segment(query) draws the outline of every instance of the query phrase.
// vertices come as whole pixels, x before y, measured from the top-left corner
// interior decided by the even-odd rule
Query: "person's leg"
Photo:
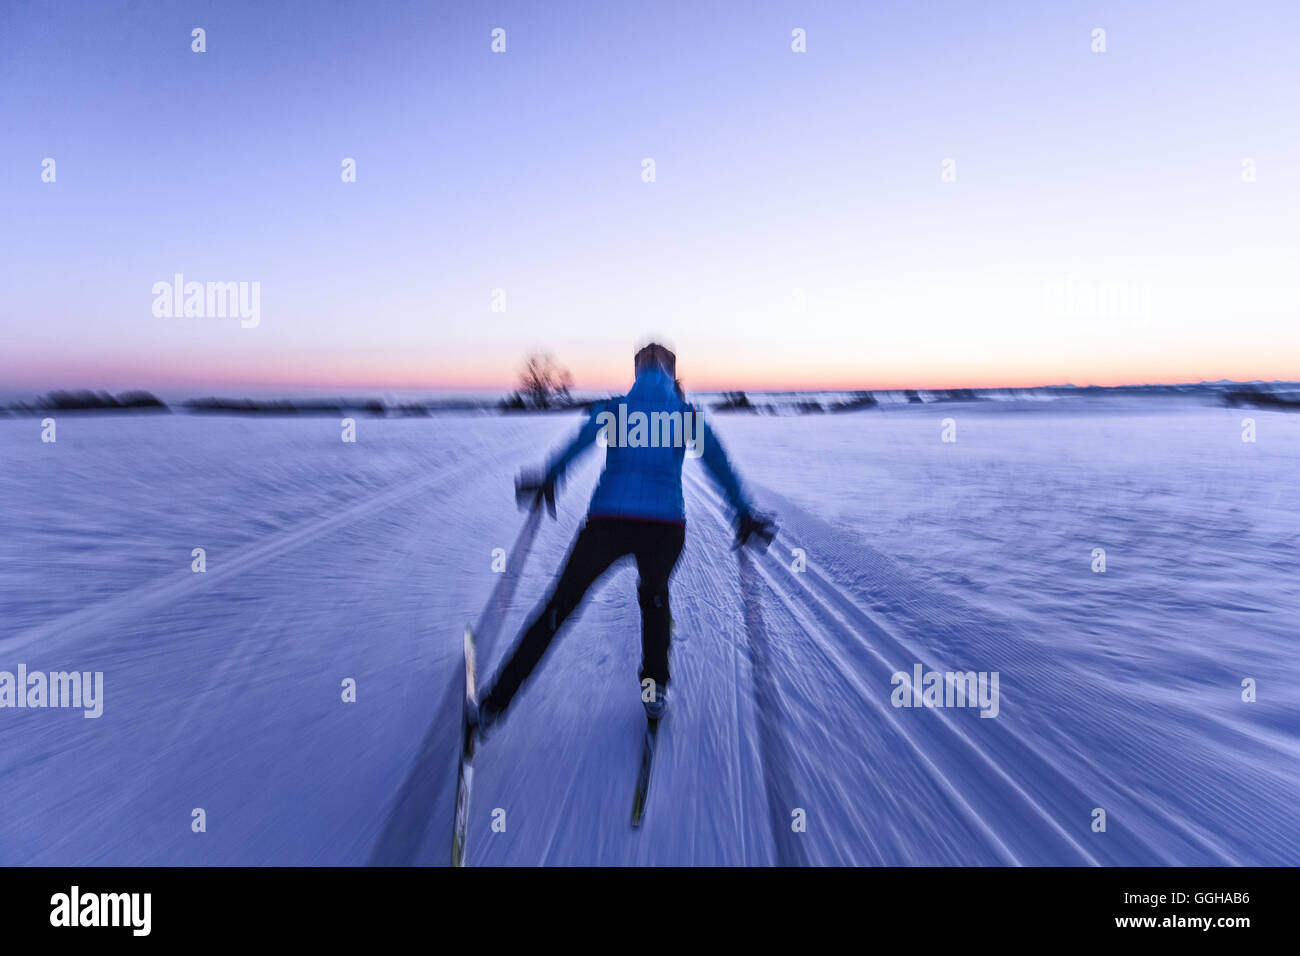
[[[592,583],[619,557],[629,552],[626,543],[606,519],[589,519],[577,535],[558,580],[544,606],[530,622],[484,698],[484,705],[497,712],[504,711],[523,682],[527,679],[542,657],[557,632],[577,606]]]
[[[634,542],[634,552],[639,569],[638,598],[642,619],[642,639],[643,653],[640,674],[641,681],[654,680],[656,689],[666,686],[669,680],[669,648],[671,636],[671,613],[669,599],[669,580],[683,548],[685,533],[685,526],[663,523],[635,522],[630,534]]]

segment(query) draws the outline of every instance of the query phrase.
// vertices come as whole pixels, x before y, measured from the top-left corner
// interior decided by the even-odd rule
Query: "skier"
[[[596,403],[586,424],[540,475],[521,475],[516,483],[516,497],[521,506],[546,507],[554,517],[556,488],[570,463],[601,435],[607,448],[605,465],[588,510],[557,581],[540,611],[533,616],[475,712],[468,716],[481,737],[499,720],[566,620],[577,608],[586,591],[617,559],[632,555],[639,571],[638,598],[642,620],[642,658],[640,673],[647,718],[657,722],[664,712],[669,675],[670,612],[668,583],[684,544],[685,520],[681,473],[688,438],[694,434],[697,443],[692,454],[701,457],[736,515],[735,548],[752,542],[766,548],[776,531],[771,519],[754,511],[723,449],[697,409],[686,402],[675,376],[675,354],[655,342],[635,353],[635,383],[625,396]],[[626,422],[634,422],[639,411],[647,421],[663,423],[665,415],[679,414],[684,425],[674,433],[681,439],[665,446],[652,423],[649,435],[627,437]]]

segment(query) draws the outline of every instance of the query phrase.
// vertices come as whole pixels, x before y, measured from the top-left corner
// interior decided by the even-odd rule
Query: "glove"
[[[555,481],[540,474],[522,474],[516,478],[515,489],[516,502],[519,508],[535,510],[544,504],[552,518],[556,517],[555,495],[556,491]]]
[[[765,552],[774,537],[776,529],[774,522],[770,517],[750,511],[745,511],[738,517],[734,551],[747,544]],[[751,539],[756,539],[751,543]]]

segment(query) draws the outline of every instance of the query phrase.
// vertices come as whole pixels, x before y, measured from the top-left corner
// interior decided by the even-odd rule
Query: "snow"
[[[688,541],[673,584],[674,680],[643,828],[628,827],[642,725],[635,570],[621,565],[602,580],[478,756],[469,842],[469,864],[1289,864],[1300,862],[1296,558],[1300,540],[1300,415],[1152,398],[1138,400],[915,404],[829,416],[716,415],[714,424],[760,504],[776,512],[782,531],[766,555],[731,553],[724,509],[697,461],[686,462]],[[577,429],[577,417],[464,415],[412,420],[359,419],[357,444],[342,443],[337,419],[60,416],[57,444],[41,443],[38,418],[0,418],[0,671],[103,671],[104,716],[90,720],[74,709],[0,709],[0,864],[445,864],[449,850],[464,624],[480,623],[480,673],[491,673],[562,562],[599,471],[599,449],[582,458],[561,493],[559,518],[529,525],[513,505],[512,478]],[[1000,713],[891,706],[892,673],[925,670],[999,672]],[[206,549],[207,572],[191,572],[192,549]],[[492,570],[495,548],[510,555],[505,577]],[[1242,679],[1257,681],[1259,700],[1242,702]],[[1241,441],[1243,417],[1256,420],[1257,442]],[[955,419],[957,441],[941,442],[942,419]],[[1107,832],[1092,832],[1093,808],[1106,810]],[[193,809],[206,811],[207,832],[191,832]],[[357,702],[342,701],[344,679],[356,680]],[[1106,572],[1093,573],[1094,548],[1105,548]],[[794,548],[807,552],[806,571],[792,570]]]

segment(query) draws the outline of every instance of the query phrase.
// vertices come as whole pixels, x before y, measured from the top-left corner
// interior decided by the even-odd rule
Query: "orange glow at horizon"
[[[905,362],[892,363],[879,357],[867,362],[824,356],[775,364],[708,359],[694,363],[679,355],[678,374],[688,390],[816,391],[963,388],[1022,388],[1063,384],[1104,386],[1193,383],[1203,381],[1294,381],[1300,378],[1300,362],[1276,356],[1266,363],[1218,356],[1191,360],[1184,356],[1161,366],[1078,357],[1044,361],[1027,370],[1022,362]],[[137,360],[64,365],[54,381],[27,365],[24,375],[8,375],[11,385],[24,378],[38,387],[149,388],[200,390],[247,387],[262,389],[367,389],[418,392],[445,389],[507,392],[516,387],[523,358],[503,363],[498,352],[472,349],[455,361],[425,353],[349,355],[209,355],[199,362],[161,358],[157,366]],[[568,364],[577,392],[622,391],[632,383],[631,354],[624,360]]]

